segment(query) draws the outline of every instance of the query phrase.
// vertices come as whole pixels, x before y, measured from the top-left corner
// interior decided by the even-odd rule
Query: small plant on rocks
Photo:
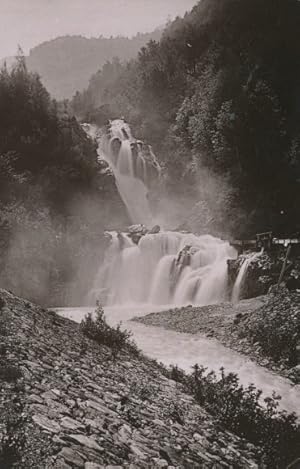
[[[139,397],[142,401],[146,401],[151,399],[156,393],[156,389],[151,383],[149,379],[149,381],[145,383],[138,380],[136,381],[133,381],[130,386],[130,394],[131,392],[133,396],[135,396]]]
[[[184,385],[188,391],[194,395],[195,399],[213,415],[223,427],[246,439],[258,448],[258,455],[264,467],[272,469],[283,469],[291,462],[300,456],[300,428],[295,414],[278,410],[280,397],[275,395],[264,399],[263,405],[261,397],[262,392],[251,385],[245,388],[240,384],[238,376],[232,373],[226,374],[222,367],[220,378],[213,372],[208,372],[203,366],[195,365],[193,373],[189,376],[177,368],[171,369],[170,376]]]
[[[81,323],[81,330],[87,337],[102,345],[105,345],[111,348],[113,357],[116,357],[119,352],[124,349],[135,355],[139,353],[138,349],[134,342],[131,339],[131,332],[121,329],[121,323],[114,327],[109,326],[106,321],[103,308],[98,302],[94,315],[88,313]]]

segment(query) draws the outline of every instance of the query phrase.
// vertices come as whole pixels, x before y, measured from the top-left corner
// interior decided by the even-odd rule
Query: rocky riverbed
[[[208,337],[216,339],[226,346],[249,357],[260,365],[272,370],[284,377],[290,379],[296,384],[300,383],[300,359],[299,355],[300,333],[300,296],[297,292],[291,293],[284,289],[279,292],[274,292],[267,295],[240,301],[234,305],[230,302],[199,307],[190,305],[182,308],[175,308],[133,319],[146,325],[162,327],[180,332],[195,334],[202,333]],[[271,340],[278,343],[277,354],[272,353],[271,345],[267,348]],[[265,327],[264,335],[260,339],[255,339],[259,327]]]
[[[184,392],[180,384],[166,378],[157,364],[142,356],[134,357],[124,350],[114,360],[110,348],[101,346],[82,335],[78,324],[43,309],[0,289],[0,331],[1,349],[0,378],[1,390],[0,429],[1,467],[6,467],[5,458],[18,457],[15,467],[24,469],[113,468],[197,467],[206,468],[257,468],[253,446],[217,426],[211,416]]]

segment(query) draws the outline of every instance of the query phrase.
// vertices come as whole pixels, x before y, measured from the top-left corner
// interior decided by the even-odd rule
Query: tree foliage
[[[116,220],[122,209],[112,177],[101,172],[95,147],[75,119],[68,115],[64,106],[53,101],[37,75],[28,71],[24,57],[20,51],[15,65],[9,72],[5,66],[0,72],[0,281],[2,287],[12,289],[18,294],[40,302],[63,303],[73,301],[79,303],[87,292],[88,284],[99,259],[95,254],[101,243],[101,231],[112,223],[113,217],[109,212],[115,213]]]
[[[172,187],[191,188],[191,181],[187,174],[194,171],[194,190],[197,195],[202,182],[201,173],[203,168],[209,169],[212,175],[221,176],[234,191],[233,204],[224,207],[224,216],[220,223],[226,226],[228,212],[239,221],[232,223],[231,231],[234,236],[251,234],[255,231],[272,229],[280,235],[299,231],[300,160],[299,155],[299,87],[300,65],[299,56],[300,4],[295,0],[202,0],[186,15],[171,22],[164,32],[159,42],[151,41],[141,49],[136,60],[120,68],[118,78],[114,74],[109,86],[103,84],[102,75],[94,76],[87,91],[91,108],[103,105],[110,108],[110,117],[123,114],[133,125],[141,137],[151,142],[165,167]],[[240,210],[247,214],[242,222],[235,207],[238,198]],[[100,102],[95,99],[101,95]]]

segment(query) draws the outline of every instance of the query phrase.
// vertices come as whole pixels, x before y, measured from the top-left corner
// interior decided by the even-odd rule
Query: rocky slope
[[[300,295],[296,293],[290,293],[283,288],[272,292],[267,295],[241,301],[235,304],[225,303],[200,307],[189,306],[181,308],[175,308],[165,312],[153,313],[135,320],[144,324],[163,327],[177,331],[194,334],[203,333],[209,337],[215,338],[223,344],[240,353],[250,356],[253,360],[285,377],[289,378],[296,383],[300,383],[300,357],[299,353],[300,338],[299,334],[300,328]]]
[[[251,445],[216,426],[213,419],[182,390],[181,385],[164,377],[159,366],[142,356],[135,357],[124,351],[114,360],[110,349],[99,345],[82,335],[79,325],[21,299],[6,291],[0,289],[0,333],[1,347],[0,380],[1,387],[0,414],[0,457],[12,455],[7,442],[9,430],[14,429],[14,437],[9,441],[15,456],[19,454],[19,460],[14,467],[63,469],[74,468],[94,469],[107,467],[152,468],[156,467],[247,468],[257,467]],[[8,467],[2,458],[2,467]]]

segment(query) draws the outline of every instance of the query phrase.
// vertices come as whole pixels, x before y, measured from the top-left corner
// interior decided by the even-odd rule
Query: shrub
[[[220,378],[213,372],[207,373],[204,367],[195,365],[192,375],[185,375],[183,371],[174,366],[171,370],[169,376],[184,384],[188,391],[192,393],[199,404],[206,408],[217,420],[220,424],[234,433],[254,444],[258,449],[257,455],[267,468],[285,468],[287,464],[291,462],[300,456],[300,428],[295,414],[278,410],[280,396],[273,395],[264,399],[264,406],[261,402],[261,396],[262,392],[251,385],[246,388],[240,384],[238,376],[232,373],[226,374],[222,367]]]
[[[116,327],[112,327],[107,324],[102,306],[97,302],[97,307],[93,316],[92,313],[88,313],[81,323],[81,329],[84,334],[91,339],[102,345],[106,345],[112,349],[113,356],[116,356],[120,350],[125,349],[136,355],[139,354],[136,344],[131,339],[131,332],[121,329],[121,322]]]

